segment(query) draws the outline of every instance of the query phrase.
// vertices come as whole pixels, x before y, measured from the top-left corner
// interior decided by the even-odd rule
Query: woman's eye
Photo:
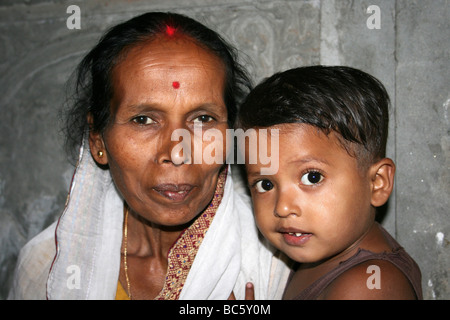
[[[156,122],[148,116],[138,116],[134,118],[133,117],[132,121],[140,125],[148,125]]]
[[[194,123],[204,123],[209,122],[213,120],[214,120],[214,118],[208,115],[202,115],[194,119]]]
[[[302,176],[301,179],[301,183],[304,185],[313,185],[317,184],[323,180],[323,175],[317,171],[310,171]]]
[[[255,185],[256,190],[260,193],[263,193],[269,191],[274,187],[271,181],[267,180],[259,180]]]

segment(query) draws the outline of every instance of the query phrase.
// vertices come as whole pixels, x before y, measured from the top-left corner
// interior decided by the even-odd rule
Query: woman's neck
[[[166,259],[170,249],[182,233],[191,223],[179,226],[173,227],[162,226],[151,222],[134,212],[130,210],[128,218],[127,235],[127,250],[129,255],[134,255],[143,258],[150,257]]]

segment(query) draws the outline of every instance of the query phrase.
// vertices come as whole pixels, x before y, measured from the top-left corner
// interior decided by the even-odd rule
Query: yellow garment
[[[118,282],[116,294],[115,300],[130,300],[130,299],[120,282],[119,280]]]

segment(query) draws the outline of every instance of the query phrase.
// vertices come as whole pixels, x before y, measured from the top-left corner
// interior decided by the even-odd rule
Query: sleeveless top
[[[307,287],[291,300],[315,300],[319,297],[323,290],[327,288],[336,278],[346,271],[357,265],[370,260],[382,260],[390,262],[394,265],[407,277],[415,292],[417,299],[423,300],[420,269],[417,264],[399,244],[383,227],[379,226],[391,247],[393,248],[391,252],[376,253],[363,249],[359,249],[355,255],[344,261],[340,262],[340,264],[328,273],[324,275]],[[291,272],[291,279],[294,273],[295,272]]]

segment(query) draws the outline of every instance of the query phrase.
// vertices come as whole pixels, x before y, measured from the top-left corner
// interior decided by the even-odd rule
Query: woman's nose
[[[165,130],[161,134],[160,144],[157,155],[156,160],[158,164],[172,164],[178,166],[191,163],[191,143],[190,141],[191,137],[190,132],[186,129],[180,128],[171,129]]]
[[[300,216],[301,214],[301,210],[299,205],[298,200],[294,192],[288,190],[284,190],[278,194],[277,201],[274,210],[274,215],[279,218],[286,218],[291,215]]]

